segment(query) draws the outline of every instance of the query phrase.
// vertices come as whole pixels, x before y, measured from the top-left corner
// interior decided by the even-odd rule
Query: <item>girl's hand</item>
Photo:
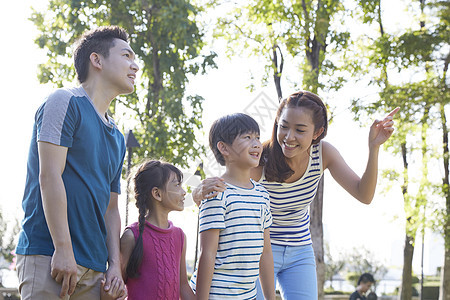
[[[393,117],[400,109],[400,107],[397,107],[386,116],[382,121],[376,120],[374,122],[370,128],[369,137],[369,147],[378,147],[384,143],[392,134],[394,130],[393,126],[394,124]]]
[[[221,192],[223,192],[226,190],[226,186],[224,182],[224,179],[217,177],[212,177],[206,179],[202,181],[202,183],[193,190],[192,195],[193,201],[198,205],[196,206],[200,206],[201,200],[205,199],[209,199],[214,197]]]
[[[101,282],[101,300],[122,300],[126,298],[127,296],[127,291],[120,278],[114,277],[110,284],[111,285],[106,291],[105,289],[105,285],[106,281],[104,278]]]

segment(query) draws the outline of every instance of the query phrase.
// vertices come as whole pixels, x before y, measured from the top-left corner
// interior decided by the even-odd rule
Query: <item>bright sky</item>
[[[43,52],[36,47],[33,41],[37,33],[32,24],[27,19],[30,15],[30,6],[45,8],[45,0],[25,0],[21,1],[0,1],[0,27],[4,29],[0,63],[1,70],[0,75],[3,88],[3,103],[0,112],[0,134],[2,141],[0,152],[3,170],[0,174],[0,183],[1,189],[0,204],[4,215],[11,220],[15,217],[21,220],[22,214],[20,206],[24,186],[27,155],[35,110],[53,88],[38,84],[36,76],[37,64],[46,61]],[[398,188],[385,195],[381,195],[381,189],[377,189],[377,194],[371,206],[363,205],[346,193],[326,172],[325,185],[324,215],[325,239],[329,241],[332,251],[336,253],[363,246],[376,253],[378,258],[389,266],[401,269],[404,234],[402,197]],[[250,75],[250,67],[258,66],[258,62],[245,59],[228,60],[222,56],[219,61],[219,69],[211,72],[206,76],[195,78],[188,89],[203,96],[206,100],[204,104],[204,127],[206,133],[212,121],[225,114],[241,111],[262,92],[276,100],[275,88],[271,85],[264,89],[257,89],[253,94],[245,89]],[[350,93],[362,92],[350,87],[336,95],[344,104],[336,110],[336,116],[326,139],[336,147],[350,166],[361,176],[364,170],[368,153],[367,140],[368,128],[359,129],[347,108]],[[174,222],[183,228],[188,235],[188,259],[193,259],[193,248],[195,244],[195,230],[196,222],[194,208],[188,207],[185,215],[173,214]],[[433,274],[441,260],[429,260],[433,257],[443,257],[442,242],[435,238],[427,238],[427,244],[434,245],[425,249],[425,272]],[[394,160],[383,151],[380,156],[380,169],[394,165],[401,166],[399,161]],[[419,262],[420,251],[415,252],[415,272],[420,273]],[[266,126],[271,126],[274,117],[270,117]],[[286,88],[289,84],[285,83],[284,94],[292,92]],[[375,118],[382,118],[386,113],[380,112]],[[335,99],[323,99],[331,104]],[[122,196],[122,210],[125,201]]]

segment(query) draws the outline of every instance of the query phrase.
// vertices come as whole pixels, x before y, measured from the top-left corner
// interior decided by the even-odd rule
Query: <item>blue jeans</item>
[[[281,293],[282,299],[287,300],[315,300],[318,296],[315,257],[312,245],[296,246],[282,246],[272,244],[272,249],[274,261],[274,271],[275,285],[278,281],[278,288]],[[257,284],[257,299],[260,300],[264,299],[262,290],[258,279]]]

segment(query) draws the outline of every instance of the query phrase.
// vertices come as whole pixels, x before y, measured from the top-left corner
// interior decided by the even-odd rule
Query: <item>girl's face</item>
[[[184,208],[184,202],[186,193],[182,187],[182,182],[179,181],[175,173],[171,173],[171,174],[167,183],[164,191],[162,191],[162,198],[161,205],[170,211],[182,211]]]
[[[312,112],[309,108],[297,107],[292,108],[286,108],[282,111],[278,121],[277,135],[277,139],[285,157],[288,158],[292,158],[306,154],[309,155],[307,151],[310,147],[314,139],[320,136],[323,130],[323,127],[316,131],[312,118]]]

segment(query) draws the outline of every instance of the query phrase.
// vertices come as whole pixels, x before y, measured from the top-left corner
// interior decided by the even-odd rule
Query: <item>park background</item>
[[[1,1],[0,6],[0,21],[4,32],[1,50],[1,77],[3,98],[0,116],[2,171],[0,175],[1,194],[0,198],[1,212],[6,223],[11,224],[22,218],[21,201],[24,187],[27,155],[35,112],[46,96],[55,86],[49,83],[40,85],[37,75],[38,65],[47,62],[46,51],[38,47],[34,41],[40,33],[29,19],[32,13],[31,5],[38,11],[46,11],[48,0],[20,1]],[[324,241],[329,245],[329,252],[335,259],[356,252],[374,255],[370,259],[386,267],[388,272],[376,288],[378,293],[391,293],[401,282],[405,233],[405,217],[404,202],[399,179],[389,180],[380,177],[376,195],[371,205],[363,205],[349,195],[325,171],[325,185],[323,211]],[[254,116],[261,125],[263,141],[269,137],[278,102],[275,87],[270,77],[266,86],[262,85],[260,78],[266,74],[265,57],[256,55],[228,54],[226,41],[212,37],[212,28],[206,28],[205,37],[214,43],[207,44],[206,48],[218,54],[215,60],[218,68],[208,70],[205,75],[188,75],[189,82],[186,86],[186,95],[197,94],[204,98],[202,118],[203,130],[196,131],[196,140],[207,147],[207,133],[212,121],[223,115],[236,112],[246,112]],[[363,115],[362,122],[355,121],[351,108],[353,99],[377,99],[380,87],[368,84],[369,79],[363,79],[357,82],[347,81],[339,91],[318,91],[323,99],[331,108],[333,117],[326,140],[336,147],[350,166],[360,175],[364,170],[368,154],[367,139],[368,129],[373,119],[382,118],[388,112],[381,107],[375,113]],[[384,27],[394,35],[402,33],[418,24],[419,1],[382,1]],[[424,259],[424,275],[437,275],[437,269],[443,265],[444,253],[443,237],[432,229],[425,229]],[[173,213],[171,217],[175,224],[183,228],[187,235],[188,246],[187,259],[193,261],[195,253],[197,208],[188,201],[184,213]],[[284,96],[303,88],[298,63],[286,53],[282,84]],[[202,157],[193,159],[183,168],[188,184],[195,185],[198,179],[192,176],[201,160],[204,164],[207,175],[221,175],[208,150]],[[383,169],[393,168],[403,170],[402,159],[388,151],[381,151],[379,163],[380,175]],[[421,271],[421,234],[416,236],[413,264],[413,272],[418,276]],[[362,35],[367,27],[360,26],[356,20],[348,19],[345,24],[355,36]],[[17,286],[17,280],[12,272],[4,270],[3,286]],[[116,119],[125,133],[137,123],[115,115]],[[126,181],[123,179],[123,192],[120,198],[122,221],[124,227],[126,199]],[[352,285],[344,280],[338,281],[333,288],[349,291],[353,289]],[[137,214],[132,201],[129,205],[129,223],[137,219]],[[431,176],[442,177],[443,169],[436,166]],[[220,10],[211,10],[208,21],[221,14]],[[406,73],[410,80],[414,80],[414,75]],[[337,279],[344,278],[343,270]],[[390,191],[385,188],[392,185]],[[261,108],[257,113],[255,107]],[[137,87],[138,95],[141,87]]]

